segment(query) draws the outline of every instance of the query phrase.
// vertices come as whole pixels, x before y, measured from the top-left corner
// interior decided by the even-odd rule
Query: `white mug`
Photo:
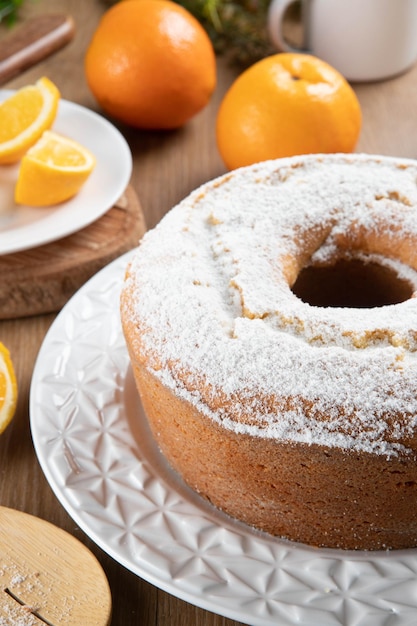
[[[271,0],[268,16],[268,29],[271,40],[279,51],[304,52],[310,53],[329,63],[350,81],[369,81],[385,79],[401,73],[410,68],[417,58],[417,0],[301,0],[301,16],[305,40],[303,48],[294,48],[284,39],[283,32],[284,16],[288,7],[298,0]]]

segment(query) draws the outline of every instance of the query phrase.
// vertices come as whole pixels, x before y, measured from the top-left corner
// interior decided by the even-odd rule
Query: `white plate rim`
[[[127,352],[122,335],[117,303],[124,272],[132,251],[112,262],[86,283],[70,300],[52,324],[41,347],[34,369],[30,393],[30,423],[36,454],[47,479],[59,501],[84,532],[121,565],[163,590],[204,609],[253,626],[289,626],[302,623],[311,626],[360,626],[372,622],[372,626],[404,626],[415,623],[417,612],[417,550],[382,552],[356,552],[336,550],[321,550],[269,537],[231,519],[206,504],[161,463],[152,451],[148,454],[146,440],[142,450],[133,430],[124,392],[133,385]],[[84,485],[106,482],[107,472],[94,464],[109,463],[120,487],[120,493],[108,493],[101,502]],[[121,450],[124,454],[123,463],[129,478],[123,478],[115,460]],[[109,392],[111,401],[95,401],[90,388],[95,385],[97,394]],[[88,370],[95,371],[84,390],[80,381]],[[116,533],[122,533],[123,542],[115,542]],[[99,342],[104,330],[108,342]],[[113,376],[114,390],[107,388]],[[153,520],[149,527],[147,520],[148,513]]]
[[[61,98],[57,114],[52,130],[70,137],[81,143],[91,150],[97,159],[96,167],[77,196],[60,205],[33,210],[40,219],[0,231],[0,256],[28,250],[55,241],[79,231],[92,223],[106,213],[119,199],[125,190],[131,178],[133,163],[129,145],[119,130],[108,120],[98,113],[79,104]],[[19,164],[2,166],[5,180],[16,180]],[[0,102],[12,94],[14,90],[2,89],[0,93]],[[80,122],[90,128],[91,136],[78,129]],[[14,212],[29,213],[28,207],[13,206]],[[106,155],[103,161],[103,147],[110,147]],[[105,194],[101,192],[103,181],[106,187]],[[100,187],[100,194],[95,193]],[[107,171],[112,172],[109,178]],[[13,213],[9,216],[13,220]]]

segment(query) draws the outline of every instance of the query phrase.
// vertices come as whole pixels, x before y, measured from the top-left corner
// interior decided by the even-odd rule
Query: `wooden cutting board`
[[[59,240],[36,248],[0,256],[0,319],[11,319],[58,311],[83,284],[100,269],[125,252],[135,247],[146,230],[145,220],[139,200],[132,187],[128,186],[120,200],[102,217],[82,230]]]
[[[107,626],[110,624],[112,601],[108,581],[96,557],[77,539],[68,533],[50,523],[28,514],[0,506],[0,623],[27,626]]]
[[[73,38],[75,31],[74,21],[71,16],[59,14],[47,14],[38,16],[18,27],[13,29],[2,39],[0,51],[0,84],[4,83],[68,44]]]

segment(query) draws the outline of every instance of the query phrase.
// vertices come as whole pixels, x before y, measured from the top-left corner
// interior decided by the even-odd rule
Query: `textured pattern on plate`
[[[164,462],[153,441],[137,397],[119,320],[118,298],[129,253],[118,259],[95,276],[73,297],[54,322],[40,351],[32,382],[30,405],[32,433],[39,461],[58,499],[81,528],[103,549],[124,566],[155,585],[198,606],[251,625],[366,626],[407,626],[417,622],[417,554],[415,550],[387,553],[347,552],[315,549],[278,540],[254,531],[217,511],[186,487]]]

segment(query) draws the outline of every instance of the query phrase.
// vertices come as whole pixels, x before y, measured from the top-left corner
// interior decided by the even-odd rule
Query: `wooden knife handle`
[[[73,38],[75,30],[73,18],[59,14],[45,14],[32,19],[25,23],[3,39],[0,43],[0,86],[6,82],[64,46]]]

